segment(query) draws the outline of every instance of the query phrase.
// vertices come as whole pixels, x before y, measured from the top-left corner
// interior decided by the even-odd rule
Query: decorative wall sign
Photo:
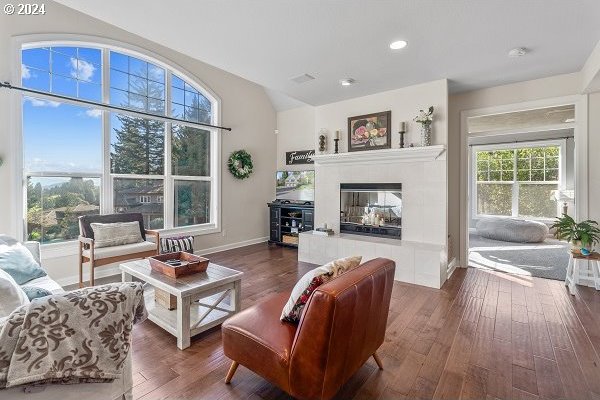
[[[296,151],[286,152],[286,165],[312,164],[314,163],[312,158],[315,154],[315,150],[303,150],[301,151]]]
[[[348,152],[357,151],[391,148],[391,111],[382,112],[352,117],[348,118]]]

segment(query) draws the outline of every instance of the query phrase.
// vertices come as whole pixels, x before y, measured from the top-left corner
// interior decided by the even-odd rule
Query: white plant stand
[[[568,288],[571,295],[575,295],[575,285],[579,283],[581,278],[592,280],[594,286],[596,290],[600,290],[600,253],[595,252],[587,256],[570,252],[570,257],[567,269],[565,284]],[[589,269],[585,268],[586,263],[589,263]]]
[[[130,281],[135,277],[144,282],[144,297],[150,320],[177,338],[177,347],[182,350],[190,346],[191,337],[220,324],[232,315],[241,310],[241,284],[242,272],[211,263],[205,272],[192,274],[175,279],[153,271],[149,265],[149,261],[144,259],[120,264],[123,282]],[[154,288],[161,289],[177,298],[177,309],[169,310],[155,303],[154,296]]]

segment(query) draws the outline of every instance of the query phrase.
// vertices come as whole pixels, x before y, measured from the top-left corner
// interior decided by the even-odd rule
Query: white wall
[[[278,170],[300,170],[313,169],[313,165],[298,165],[286,166],[286,152],[300,150],[315,150],[319,147],[314,143],[315,121],[315,106],[305,106],[283,111],[277,112],[277,127],[279,131],[277,135],[277,166]]]
[[[600,91],[588,95],[588,160],[589,164],[588,175],[588,180],[589,212],[588,217],[593,220],[600,221],[600,132]]]
[[[11,37],[17,35],[59,33],[90,35],[111,39],[143,48],[162,56],[189,71],[202,81],[222,99],[222,124],[234,128],[231,133],[222,133],[222,200],[221,205],[223,233],[196,237],[195,245],[197,249],[211,248],[266,238],[268,234],[268,227],[266,203],[274,198],[274,176],[276,165],[276,139],[274,133],[276,125],[276,114],[262,87],[246,80],[171,50],[53,2],[45,2],[47,14],[43,16],[25,17],[0,15],[0,80],[9,82],[11,74],[11,60],[13,56],[10,52]],[[16,228],[13,223],[16,202],[21,200],[20,194],[9,191],[11,179],[20,175],[16,170],[12,169],[13,156],[9,151],[12,135],[9,122],[15,118],[9,109],[9,91],[0,89],[0,155],[4,160],[4,165],[0,167],[0,181],[3,189],[0,193],[0,232],[14,234]],[[233,178],[226,168],[226,160],[231,152],[239,149],[246,149],[252,154],[255,168],[252,177],[242,181]],[[76,256],[44,259],[44,264],[51,276],[65,282],[77,273]]]

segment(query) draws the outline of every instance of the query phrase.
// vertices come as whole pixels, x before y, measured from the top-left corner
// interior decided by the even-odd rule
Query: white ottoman
[[[515,218],[482,218],[477,222],[476,227],[477,234],[483,237],[496,240],[521,243],[534,243],[543,242],[548,234],[549,230],[548,226],[541,222],[531,220],[527,220]]]

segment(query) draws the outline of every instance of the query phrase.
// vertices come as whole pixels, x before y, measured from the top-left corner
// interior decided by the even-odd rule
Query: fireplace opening
[[[401,239],[402,205],[402,183],[341,183],[340,188],[340,232],[360,235]]]

